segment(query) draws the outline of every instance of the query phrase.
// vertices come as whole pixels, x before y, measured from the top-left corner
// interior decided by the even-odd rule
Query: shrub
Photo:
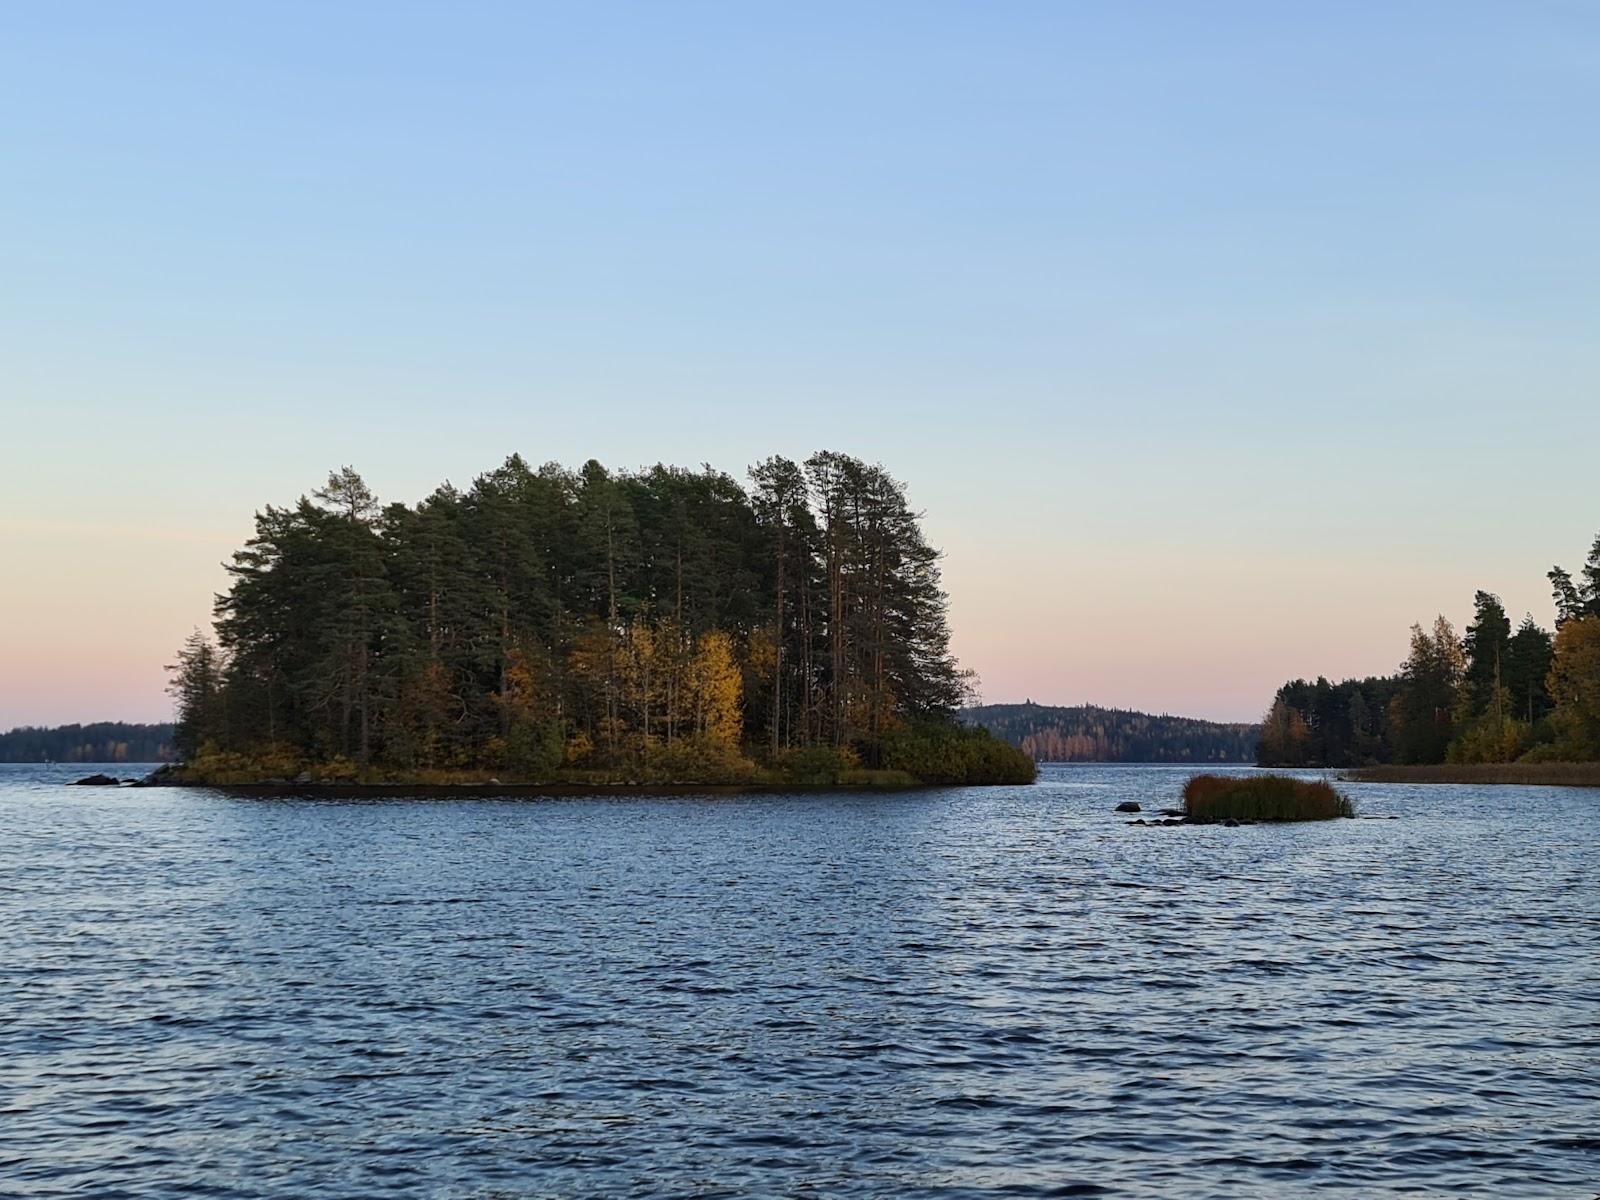
[[[207,741],[183,767],[183,775],[192,782],[219,785],[250,783],[272,779],[291,779],[303,769],[304,761],[292,746],[271,743],[255,747],[248,752],[219,750],[215,743]]]
[[[360,774],[356,764],[341,755],[334,758],[313,769],[313,774],[318,783],[352,783],[357,781]]]
[[[1570,737],[1565,737],[1555,741],[1536,744],[1516,761],[1523,763],[1534,764],[1541,763],[1582,763],[1594,761],[1594,756],[1584,744]]]
[[[745,757],[737,745],[715,736],[702,734],[680,737],[669,746],[662,746],[653,753],[650,762],[651,773],[668,782],[719,784],[736,784],[750,781],[755,775],[755,763]]]
[[[594,744],[591,738],[582,731],[577,731],[567,738],[563,748],[562,763],[567,766],[576,766],[588,762],[593,755]]]
[[[841,772],[836,782],[841,786],[853,788],[896,789],[919,786],[923,781],[903,771],[880,769],[854,769]]]
[[[497,770],[504,766],[507,750],[507,742],[497,735],[488,738],[484,741],[479,751],[477,760],[483,767]]]
[[[882,739],[880,765],[885,770],[905,772],[926,783],[959,784],[1030,784],[1036,778],[1037,768],[1032,759],[1015,746],[993,737],[986,729],[939,722],[929,722],[888,732]]]
[[[860,765],[859,757],[851,749],[820,746],[812,746],[788,751],[778,757],[776,765],[786,782],[811,785],[828,785],[838,783],[845,773],[857,769]]]
[[[514,723],[505,741],[504,765],[519,777],[540,780],[550,777],[562,763],[564,748],[560,727],[554,722],[519,721]]]
[[[1354,816],[1353,806],[1348,799],[1325,781],[1305,781],[1282,775],[1258,775],[1243,777],[1197,775],[1185,784],[1183,795],[1186,814],[1193,821],[1204,823],[1226,820],[1279,821],[1315,820]]]
[[[1496,720],[1492,714],[1480,718],[1462,730],[1447,748],[1446,761],[1453,764],[1466,763],[1499,763],[1515,761],[1529,749],[1533,742],[1532,728],[1528,723],[1511,718]]]

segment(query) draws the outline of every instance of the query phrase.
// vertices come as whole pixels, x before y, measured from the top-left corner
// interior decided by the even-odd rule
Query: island
[[[653,787],[670,785],[878,787],[1032,782],[1036,768],[1029,754],[956,718],[973,685],[952,654],[938,551],[927,543],[903,485],[881,466],[825,450],[800,463],[774,456],[750,468],[747,486],[710,466],[613,472],[592,459],[577,470],[511,457],[461,490],[446,482],[418,504],[380,503],[357,471],[345,466],[289,507],[266,506],[228,567],[231,585],[216,601],[213,631],[195,630],[170,667],[178,763],[160,781],[219,785]]]

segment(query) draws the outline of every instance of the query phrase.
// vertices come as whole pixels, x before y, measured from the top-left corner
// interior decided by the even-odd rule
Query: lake
[[[234,798],[208,790],[68,788],[94,766],[0,766],[0,1193],[24,1196],[397,1197],[698,1196],[1586,1197],[1600,1187],[1600,790],[1351,785],[1364,819],[1290,826],[1137,828],[1109,810],[1120,800],[1172,805],[1188,770],[1145,766],[1047,766],[1037,786],[867,795],[376,801]]]

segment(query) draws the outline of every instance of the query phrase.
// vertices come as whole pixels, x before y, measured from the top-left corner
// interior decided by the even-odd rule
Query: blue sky
[[[340,463],[355,463],[386,498],[416,499],[445,477],[462,483],[516,449],[534,460],[712,463],[736,473],[761,456],[832,446],[882,461],[907,482],[946,558],[957,649],[993,699],[1087,700],[1226,717],[1257,716],[1287,675],[1392,670],[1412,620],[1466,616],[1476,586],[1548,620],[1545,569],[1579,560],[1599,525],[1600,7],[1532,0],[1519,4],[173,5],[16,4],[0,9],[0,563],[0,723],[162,713],[160,662],[207,610],[225,557],[262,503],[292,500]]]

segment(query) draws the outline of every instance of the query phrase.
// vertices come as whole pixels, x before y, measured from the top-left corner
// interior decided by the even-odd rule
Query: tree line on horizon
[[[198,631],[184,644],[172,669],[180,756],[318,762],[359,775],[379,768],[414,772],[489,769],[528,779],[581,769],[631,777],[732,778],[809,753],[809,764],[916,770],[916,759],[984,756],[952,718],[970,684],[952,656],[937,551],[927,544],[901,483],[878,465],[826,450],[798,463],[776,456],[751,467],[748,488],[712,467],[612,472],[593,459],[575,472],[553,463],[535,469],[517,454],[461,491],[447,483],[416,505],[383,504],[348,466],[296,504],[259,511],[253,535],[227,566],[231,586],[216,599],[214,637]]]
[[[1430,628],[1413,625],[1408,656],[1396,674],[1340,682],[1293,680],[1279,689],[1263,722],[1258,759],[1264,765],[1348,766],[1375,763],[1485,763],[1600,760],[1600,539],[1598,535],[1577,578],[1557,565],[1548,574],[1557,610],[1553,634],[1527,615],[1515,628],[1497,594],[1476,591],[1473,619],[1461,637],[1442,614]]]
[[[1259,725],[1218,722],[1094,706],[1053,706],[1036,704],[1030,700],[1020,704],[991,704],[975,706],[962,712],[963,719],[988,728],[991,733],[1017,746],[1036,762],[1106,762],[1249,763],[1255,760]]]
[[[19,726],[0,734],[0,762],[11,763],[67,762],[165,762],[174,755],[174,726],[168,723],[93,722],[85,724],[76,723],[51,727]]]

